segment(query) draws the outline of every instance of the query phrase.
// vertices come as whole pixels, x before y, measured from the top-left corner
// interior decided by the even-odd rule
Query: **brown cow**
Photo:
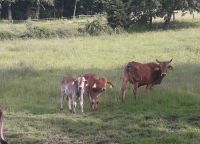
[[[87,86],[86,90],[88,95],[90,105],[92,109],[92,110],[96,110],[98,109],[99,99],[99,98],[102,93],[103,92],[108,88],[112,88],[113,86],[113,84],[104,77],[100,77],[98,78],[93,74],[86,74],[83,76],[87,81],[88,86]]]
[[[151,89],[153,85],[160,84],[162,80],[166,75],[168,70],[171,69],[172,71],[173,67],[169,64],[172,62],[172,58],[170,61],[161,61],[157,60],[156,59],[157,63],[151,62],[153,63],[140,64],[142,63],[134,62],[135,61],[130,62],[125,66],[123,74],[122,83],[122,102],[125,98],[125,91],[127,83],[128,82],[130,82],[132,84],[132,88],[136,99],[136,95],[137,89],[141,86],[147,85],[146,86],[147,89]]]
[[[0,144],[6,144],[8,143],[4,140],[3,131],[3,113],[1,109],[0,110]]]

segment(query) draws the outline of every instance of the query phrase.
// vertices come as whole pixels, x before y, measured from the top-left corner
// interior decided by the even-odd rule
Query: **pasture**
[[[183,144],[185,143],[198,144],[200,140],[200,33],[200,21],[197,20],[189,26],[175,30],[163,31],[162,30],[115,35],[108,35],[96,37],[73,37],[66,39],[38,39],[16,40],[6,40],[0,42],[0,104],[5,111],[5,136],[10,144],[33,144],[35,143],[42,144],[87,143],[120,143],[153,144],[157,143],[166,144]],[[90,111],[87,97],[85,97],[84,105],[85,115],[80,114],[79,105],[76,114],[70,114],[67,110],[65,102],[63,113],[59,111],[60,81],[64,75],[78,76],[85,73],[95,73],[96,75],[105,76],[116,86],[112,89],[107,91],[101,96],[100,101],[99,110],[95,112]],[[130,86],[127,87],[126,99],[124,103],[121,102],[121,78],[123,67],[126,63],[133,60],[140,62],[152,62],[156,59],[163,60],[168,60],[173,58],[172,64],[174,68],[165,78],[161,85],[154,86],[152,91],[148,93],[144,88],[140,88],[138,92],[137,99],[135,100]]]

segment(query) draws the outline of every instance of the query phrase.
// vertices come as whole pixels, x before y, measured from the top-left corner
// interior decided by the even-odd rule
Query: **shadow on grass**
[[[0,72],[1,85],[0,90],[0,103],[6,111],[6,113],[14,112],[14,115],[5,115],[6,125],[10,127],[5,135],[10,144],[19,143],[25,144],[30,143],[108,143],[143,143],[151,141],[153,143],[184,143],[191,142],[198,143],[199,133],[193,131],[193,129],[199,129],[199,118],[200,100],[199,96],[200,66],[193,64],[181,65],[174,67],[174,71],[169,73],[160,86],[155,86],[149,95],[143,88],[140,88],[137,99],[135,101],[130,85],[127,89],[127,96],[124,103],[121,102],[121,91],[120,93],[122,67],[110,69],[74,69],[70,68],[62,69],[57,69],[37,70],[31,66],[20,66],[10,69],[1,69]],[[59,113],[59,85],[60,81],[64,75],[78,76],[85,73],[94,73],[101,76],[105,76],[112,81],[115,87],[103,94],[100,100],[100,108],[98,112],[94,112],[88,111],[89,107],[86,96],[85,105],[85,110],[86,116],[79,115],[79,111],[74,115]]]
[[[157,22],[153,23],[151,26],[145,25],[147,26],[143,25],[137,24],[131,26],[128,31],[130,33],[136,32],[138,33],[158,31],[167,31],[163,29],[163,23],[161,22]],[[169,30],[178,30],[182,29],[195,28],[199,28],[200,26],[200,22],[198,21],[174,21],[170,23],[170,27]]]
[[[34,114],[50,114],[59,112],[59,106],[60,84],[61,79],[66,75],[72,76],[76,77],[86,73],[93,73],[100,76],[105,76],[116,86],[112,89],[110,89],[103,93],[100,99],[100,112],[103,112],[107,110],[113,111],[117,108],[121,108],[126,111],[133,112],[151,111],[154,110],[154,112],[162,112],[158,109],[164,105],[169,108],[166,109],[166,113],[168,113],[176,107],[181,113],[181,107],[184,110],[193,105],[199,103],[199,101],[195,102],[195,97],[199,100],[198,98],[200,91],[198,86],[200,79],[200,69],[199,65],[188,65],[184,65],[176,66],[173,72],[169,72],[169,74],[163,81],[161,85],[154,86],[152,91],[148,95],[147,91],[142,88],[139,89],[138,94],[138,100],[135,100],[132,91],[130,84],[129,86],[128,84],[126,97],[128,102],[127,104],[121,104],[121,83],[122,67],[115,68],[111,69],[79,69],[76,70],[71,68],[61,69],[57,69],[37,70],[31,66],[20,66],[15,68],[9,69],[0,69],[0,78],[1,82],[0,91],[1,99],[0,103],[6,111],[27,112]],[[85,98],[85,106],[87,112],[89,107],[87,96]],[[181,95],[183,96],[181,101]],[[65,104],[65,110],[66,108],[66,102]],[[155,106],[157,107],[153,107],[152,104]]]
[[[90,114],[86,116],[84,116],[77,114],[67,115],[59,114],[37,115],[20,115],[14,114],[6,117],[10,125],[15,123],[16,127],[20,127],[21,133],[14,132],[15,129],[9,128],[12,129],[12,134],[6,134],[6,137],[9,143],[19,143],[23,144],[30,143],[55,143],[59,144],[68,143],[130,143],[142,143],[146,142],[159,143],[186,143],[191,142],[195,144],[198,144],[199,137],[199,133],[195,133],[195,131],[191,131],[191,129],[199,129],[194,127],[185,121],[181,118],[175,121],[172,121],[157,115],[145,113],[120,113],[117,109],[116,111],[107,115],[107,113],[100,113],[98,117],[94,114]]]

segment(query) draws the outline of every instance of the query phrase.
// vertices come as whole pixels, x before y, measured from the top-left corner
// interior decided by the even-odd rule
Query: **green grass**
[[[163,144],[198,144],[200,140],[200,44],[200,26],[191,27],[167,31],[156,31],[118,35],[94,37],[73,37],[69,39],[49,39],[9,40],[0,42],[0,104],[5,111],[5,136],[10,144],[57,143],[110,143]],[[81,115],[79,108],[77,114],[72,115],[67,111],[66,104],[64,113],[59,111],[59,87],[60,81],[64,75],[78,76],[86,73],[94,73],[98,75],[105,76],[116,86],[102,95],[100,99],[100,106],[98,112],[90,112],[87,97],[85,97],[85,115]],[[150,62],[156,59],[167,60],[173,58],[174,71],[171,71],[164,80],[161,85],[154,87],[152,91],[148,93],[144,88],[140,88],[137,96],[137,100],[135,100],[130,86],[128,85],[126,101],[121,104],[121,77],[123,66],[128,62],[133,60],[141,62]]]

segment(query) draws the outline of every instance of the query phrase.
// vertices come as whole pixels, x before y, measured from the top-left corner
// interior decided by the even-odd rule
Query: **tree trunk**
[[[172,14],[172,12],[169,12],[165,18],[164,27],[162,27],[166,30],[168,30],[170,26],[170,22]]]
[[[149,22],[149,26],[152,27],[152,16],[150,16]]]
[[[63,18],[64,10],[64,0],[61,0],[61,4],[60,17]]]
[[[175,12],[173,12],[173,21],[175,21]]]
[[[0,4],[0,20],[1,18],[2,6],[0,2]]]
[[[73,15],[73,19],[77,18],[74,16],[76,16],[76,12],[77,0],[75,0],[75,3]]]
[[[35,15],[36,19],[39,19],[40,11],[40,0],[37,0],[37,4],[36,13],[36,17]]]
[[[10,1],[8,1],[8,19],[11,23],[12,21],[12,2]]]
[[[27,14],[27,20],[30,20],[31,18],[31,8],[32,7],[28,6],[26,16]]]

